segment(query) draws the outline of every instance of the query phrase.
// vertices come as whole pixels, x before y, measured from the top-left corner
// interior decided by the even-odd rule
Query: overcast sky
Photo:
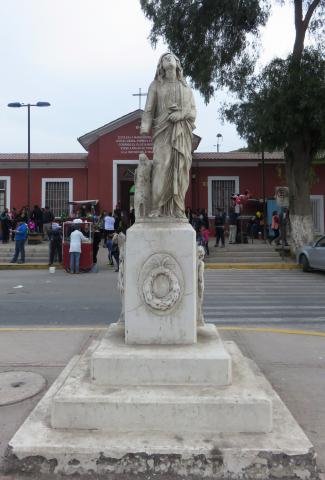
[[[0,0],[0,56],[1,60],[0,103],[0,152],[27,152],[27,108],[13,109],[6,106],[11,101],[27,102],[47,101],[51,103],[51,108],[33,108],[31,115],[31,152],[79,152],[84,151],[76,138],[138,108],[138,98],[131,96],[141,87],[145,92],[153,78],[158,58],[167,49],[161,42],[154,51],[149,41],[150,23],[144,16],[137,0]],[[201,96],[195,91],[197,109],[196,134],[203,137],[198,151],[216,151],[216,134],[221,133],[223,137],[220,151],[230,151],[244,146],[245,142],[238,137],[234,126],[221,123],[218,114],[221,99],[219,95],[206,106]],[[286,56],[292,48],[294,35],[290,2],[284,7],[277,6],[262,37],[261,63],[265,63],[275,56]]]

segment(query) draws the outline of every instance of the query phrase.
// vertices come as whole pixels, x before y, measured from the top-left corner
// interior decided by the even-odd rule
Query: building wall
[[[89,148],[88,167],[88,179],[89,197],[98,198],[102,209],[111,210],[115,208],[115,204],[120,200],[117,195],[115,201],[113,199],[113,184],[118,191],[117,180],[117,170],[116,165],[126,161],[134,163],[138,161],[139,154],[143,151],[147,154],[149,158],[152,158],[152,149],[151,138],[139,135],[140,120],[136,120],[126,125],[98,138]]]
[[[42,178],[73,178],[73,200],[80,200],[85,199],[87,192],[87,169],[56,169],[37,169],[31,168],[31,206],[36,204],[41,206],[42,194]],[[27,169],[0,169],[0,176],[9,176],[11,181],[10,209],[14,207],[18,209],[27,204]]]
[[[238,162],[238,166],[230,167],[220,167],[216,166],[210,167],[193,167],[192,178],[194,174],[192,201],[194,209],[201,208],[208,209],[208,202],[209,188],[208,181],[209,177],[239,177],[239,192],[233,192],[236,193],[242,193],[247,189],[249,190],[253,198],[262,198],[262,175],[261,170],[258,166],[254,167],[241,166]],[[265,181],[265,190],[266,196],[273,196],[276,173],[274,171],[274,164],[271,168],[269,164],[265,170],[266,183]]]
[[[143,151],[152,159],[152,147],[151,136],[140,136],[140,113],[138,118],[109,132],[109,128],[114,128],[115,121],[89,134],[94,136],[89,147],[88,158],[81,159],[85,168],[81,168],[81,164],[76,164],[76,168],[50,168],[51,158],[46,168],[35,168],[35,163],[31,171],[32,178],[31,205],[37,204],[41,205],[42,193],[42,178],[73,178],[73,200],[98,199],[100,203],[100,208],[109,211],[115,208],[116,203],[120,201],[120,189],[119,166],[124,164],[133,170],[138,160],[139,154]],[[184,204],[194,209],[203,208],[208,210],[209,202],[209,177],[239,177],[238,193],[243,193],[247,188],[250,192],[252,197],[259,199],[263,198],[262,175],[262,168],[260,159],[248,153],[233,154],[220,154],[220,157],[208,153],[194,155],[194,160],[189,179],[189,187]],[[2,168],[0,163],[0,176],[9,176],[11,180],[11,190],[10,207],[19,208],[27,203],[27,168]],[[265,185],[265,197],[270,198],[274,197],[275,187],[281,185],[286,185],[284,162],[269,156],[265,163],[264,171]],[[325,165],[316,165],[314,169],[314,179],[311,194],[325,196]],[[108,133],[102,134],[106,127]],[[202,160],[197,160],[199,155]]]

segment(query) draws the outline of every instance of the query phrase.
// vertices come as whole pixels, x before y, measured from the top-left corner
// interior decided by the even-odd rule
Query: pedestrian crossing
[[[325,274],[320,272],[304,273],[299,270],[286,271],[274,270],[206,270],[205,275],[205,286],[204,313],[206,321],[221,324],[256,324],[325,323]]]

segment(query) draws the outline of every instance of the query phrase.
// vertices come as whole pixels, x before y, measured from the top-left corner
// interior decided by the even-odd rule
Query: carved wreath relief
[[[163,253],[161,254],[155,254],[149,257],[142,267],[139,278],[139,286],[140,294],[146,306],[157,314],[166,314],[177,305],[182,298],[184,285],[182,272],[180,267],[176,260],[169,254]]]

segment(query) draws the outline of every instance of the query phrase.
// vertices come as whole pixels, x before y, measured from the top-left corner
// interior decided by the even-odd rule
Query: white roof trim
[[[98,138],[119,128],[130,123],[135,120],[142,118],[143,110],[139,109],[115,120],[97,129],[85,134],[78,138],[79,143],[88,151],[90,145],[94,143]]]

